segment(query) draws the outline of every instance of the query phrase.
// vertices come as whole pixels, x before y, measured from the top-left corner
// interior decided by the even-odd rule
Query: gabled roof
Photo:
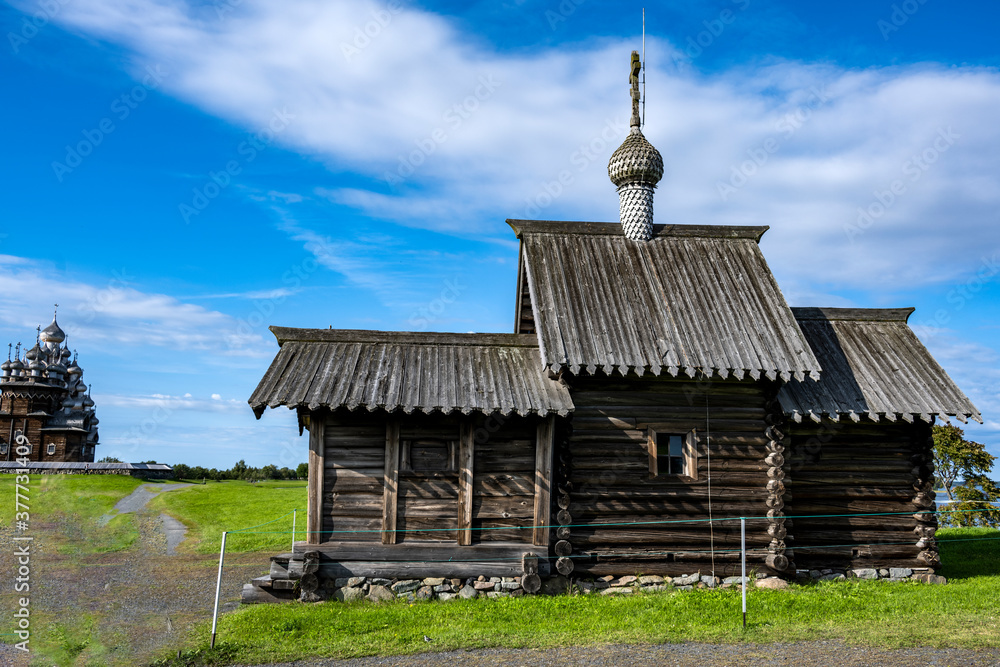
[[[271,327],[281,348],[249,401],[259,419],[266,407],[304,408],[311,410],[339,408],[433,413],[474,412],[529,415],[568,414],[574,407],[565,385],[548,378],[543,370],[535,336],[511,334],[466,334],[389,332],[354,330],[299,329]]]
[[[876,421],[881,418],[932,421],[934,416],[954,416],[963,422],[969,417],[981,422],[980,413],[929,353],[906,323],[913,309],[871,309],[793,308],[793,313],[823,368],[823,373],[819,381],[794,381],[782,387],[779,397],[783,410],[797,422],[805,416],[818,421],[824,416],[836,419],[845,415],[855,420],[865,415]]]
[[[818,375],[821,368],[797,324],[756,243],[768,227],[655,225],[652,240],[638,243],[625,237],[618,223],[560,222],[507,220],[522,242],[522,262],[543,363],[552,371],[624,373],[677,373],[744,377],[801,378]]]

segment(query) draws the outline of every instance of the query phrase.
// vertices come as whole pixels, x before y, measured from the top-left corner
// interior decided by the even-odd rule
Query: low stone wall
[[[246,604],[298,600],[309,602],[329,600],[349,601],[364,600],[379,602],[401,599],[407,601],[518,597],[528,594],[522,586],[522,577],[493,577],[481,576],[467,579],[435,577],[419,579],[395,579],[372,577],[351,577],[317,580],[308,561],[292,561],[286,556],[273,557],[271,573],[244,586],[242,602]],[[674,577],[628,575],[619,577],[607,576],[590,579],[573,579],[560,575],[543,579],[537,594],[548,595],[568,594],[627,595],[676,590],[740,588],[741,576],[719,577],[696,572],[691,574]],[[891,582],[916,580],[928,583],[946,583],[945,578],[936,575],[929,569],[892,568],[883,570],[870,569],[797,571],[797,578],[802,580],[881,579]],[[748,573],[748,583],[756,588],[781,589],[788,587],[788,582],[782,578],[756,573]]]
[[[940,584],[948,583],[946,578],[935,574],[932,568],[865,568],[861,569],[796,570],[796,580],[815,580],[822,581],[852,579],[867,579],[872,580],[879,579],[891,582],[900,582],[913,580],[925,583]]]
[[[330,578],[320,577],[320,552],[312,551],[301,554],[283,554],[272,556],[270,572],[243,586],[242,603],[247,604],[299,600],[303,602],[321,602],[325,600],[386,602],[401,599],[407,601],[518,597],[537,593],[543,595],[579,594],[586,595],[630,595],[671,590],[691,590],[699,588],[740,588],[743,577],[717,577],[699,572],[673,577],[627,575],[618,577],[608,576],[586,579],[574,579],[562,575],[540,578],[537,573],[537,561],[527,562],[530,574],[518,577],[472,577],[464,579],[441,577],[398,579],[375,577],[354,577]],[[796,578],[803,581],[825,581],[845,579],[881,579],[889,582],[916,581],[933,584],[943,584],[948,582],[929,568],[889,568],[885,569],[823,570],[797,570]],[[757,572],[747,574],[748,584],[757,588],[781,589],[789,587],[784,578]]]

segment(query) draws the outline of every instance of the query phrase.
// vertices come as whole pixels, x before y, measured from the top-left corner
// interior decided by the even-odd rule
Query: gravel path
[[[193,485],[185,483],[181,484],[144,484],[139,486],[129,495],[121,499],[113,508],[114,513],[101,516],[102,525],[107,523],[111,518],[117,514],[141,512],[146,506],[149,501],[160,493],[178,490]]]
[[[603,667],[727,667],[882,667],[992,667],[1000,664],[1000,651],[978,651],[954,649],[917,648],[889,650],[849,646],[840,641],[820,641],[783,644],[752,644],[718,645],[691,643],[650,646],[617,645],[547,649],[497,649],[435,653],[389,658],[367,658],[342,661],[328,660],[273,664],[268,667],[426,667],[444,665],[451,667],[548,667],[552,666]]]
[[[162,512],[160,515],[161,524],[161,528],[164,533],[166,541],[166,556],[172,556],[176,554],[176,549],[182,542],[186,534],[187,529],[185,525],[176,519]]]

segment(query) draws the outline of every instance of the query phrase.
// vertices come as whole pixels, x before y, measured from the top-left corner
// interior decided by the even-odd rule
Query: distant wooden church
[[[621,223],[507,220],[520,242],[514,334],[466,334],[272,328],[281,349],[249,401],[258,418],[268,406],[293,408],[309,436],[308,540],[295,548],[321,552],[326,576],[432,577],[513,576],[547,572],[584,576],[737,571],[740,537],[738,517],[748,517],[748,559],[757,571],[788,577],[798,568],[937,568],[931,427],[937,417],[980,420],[980,415],[905,324],[912,309],[789,308],[757,244],[767,227],[653,224],[653,191],[663,172],[662,158],[641,132],[634,75],[631,133],[611,158],[608,172],[620,195]]]
[[[11,461],[18,458],[15,449],[17,436],[22,433],[31,444],[30,461],[46,463],[67,462],[93,462],[99,437],[95,405],[82,379],[83,371],[66,344],[66,336],[54,317],[50,326],[40,330],[34,347],[22,353],[20,342],[14,353],[0,365],[0,461]]]

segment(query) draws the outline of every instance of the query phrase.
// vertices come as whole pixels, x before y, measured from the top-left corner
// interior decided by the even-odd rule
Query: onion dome
[[[68,347],[62,349],[61,354],[62,359],[67,360],[72,356],[72,354]]]
[[[0,375],[3,379],[7,379],[11,376],[12,364],[11,360],[8,360],[0,364]]]
[[[631,85],[632,111],[629,135],[619,148],[614,151],[608,165],[608,176],[617,188],[620,200],[620,220],[626,237],[639,241],[652,239],[653,219],[653,195],[655,187],[663,175],[663,162],[661,154],[646,140],[641,131],[642,122],[639,111],[639,76],[643,66],[637,52],[633,50],[631,58],[631,69],[629,79]]]
[[[632,183],[645,183],[655,186],[661,179],[663,175],[663,160],[660,152],[647,141],[637,125],[633,125],[628,136],[620,147],[614,151],[609,162],[608,169],[610,180],[618,187]]]
[[[54,315],[52,323],[40,332],[40,341],[48,343],[54,343],[59,344],[66,340],[66,333],[60,328]]]
[[[88,395],[83,396],[82,404],[84,408],[91,408],[95,406],[95,403],[92,398]]]
[[[25,358],[29,361],[41,360],[42,356],[42,352],[37,342],[36,345],[32,348],[25,354]]]
[[[16,358],[11,362],[11,367],[12,374],[16,377],[20,376],[24,368],[24,365],[20,359]]]

